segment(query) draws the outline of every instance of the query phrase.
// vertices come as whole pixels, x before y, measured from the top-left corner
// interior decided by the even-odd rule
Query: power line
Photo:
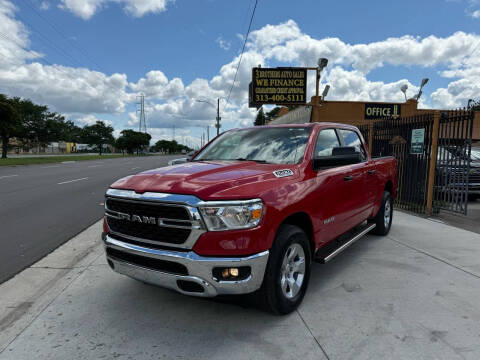
[[[231,94],[232,91],[236,81],[237,76],[242,59],[250,31],[254,16],[258,2],[258,0],[255,0],[255,4],[253,9],[248,28],[244,41],[241,53],[239,60],[234,77],[234,79],[229,91],[229,93],[227,97],[226,104],[225,106],[228,105]]]
[[[57,45],[45,35],[42,34],[37,28],[32,25],[32,23],[27,22],[25,18],[19,15],[17,15],[20,20],[24,23],[28,24],[28,26],[34,30],[33,34],[37,35],[40,41],[41,41],[46,45],[69,61],[70,61],[78,66],[83,67],[87,67],[78,60],[72,55],[71,55],[64,50],[64,49]]]
[[[37,16],[44,20],[49,26],[67,42],[70,46],[76,50],[95,65],[99,68],[101,68],[101,66],[94,60],[81,48],[71,41],[57,26],[53,21],[39,12],[29,0],[22,0],[25,4],[31,8],[33,12],[35,12]]]

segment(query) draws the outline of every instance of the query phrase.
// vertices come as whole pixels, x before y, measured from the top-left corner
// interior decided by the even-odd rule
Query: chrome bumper
[[[252,293],[261,287],[268,259],[269,250],[246,257],[202,257],[192,251],[184,252],[165,250],[158,250],[134,245],[114,239],[107,235],[104,239],[105,247],[113,249],[130,254],[182,264],[187,268],[189,275],[181,275],[155,270],[135,264],[107,255],[107,259],[113,270],[119,273],[148,283],[175,290],[184,294],[205,297],[213,297],[217,295]],[[212,271],[214,267],[240,267],[248,265],[251,269],[251,273],[246,279],[237,281],[219,281],[213,278]],[[187,291],[180,288],[178,284],[179,280],[196,283],[203,288],[203,292]]]

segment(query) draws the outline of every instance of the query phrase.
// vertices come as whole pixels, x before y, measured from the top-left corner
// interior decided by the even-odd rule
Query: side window
[[[333,148],[340,147],[340,144],[334,129],[325,129],[320,132],[318,136],[315,148],[315,157],[326,156],[331,156]]]
[[[344,146],[352,146],[356,148],[356,150],[362,154],[362,159],[364,162],[367,158],[367,154],[365,149],[358,135],[355,131],[339,129],[339,133],[343,140],[344,144]]]

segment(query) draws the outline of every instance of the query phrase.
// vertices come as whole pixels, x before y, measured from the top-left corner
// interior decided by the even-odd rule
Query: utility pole
[[[145,108],[144,99],[145,97],[143,93],[139,96],[140,100],[139,106],[140,104],[140,109],[136,111],[139,113],[139,132],[143,132],[145,133],[147,132],[145,114]]]
[[[173,125],[173,130],[172,128],[173,132],[173,142],[175,139],[175,125]]]
[[[217,136],[219,135],[220,123],[221,118],[219,112],[219,108],[220,98],[218,98],[217,101],[217,110],[216,125],[215,125],[217,129]]]
[[[209,135],[209,126],[206,127],[207,131],[207,142],[211,141],[210,140]]]

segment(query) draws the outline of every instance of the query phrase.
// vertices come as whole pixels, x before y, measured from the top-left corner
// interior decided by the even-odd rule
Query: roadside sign
[[[425,133],[425,129],[423,128],[419,128],[421,129],[412,129],[411,146],[410,154],[422,154],[423,152],[424,139]]]
[[[251,104],[259,105],[268,104],[285,105],[306,104],[306,95],[307,69],[303,68],[253,68],[252,73]]]

